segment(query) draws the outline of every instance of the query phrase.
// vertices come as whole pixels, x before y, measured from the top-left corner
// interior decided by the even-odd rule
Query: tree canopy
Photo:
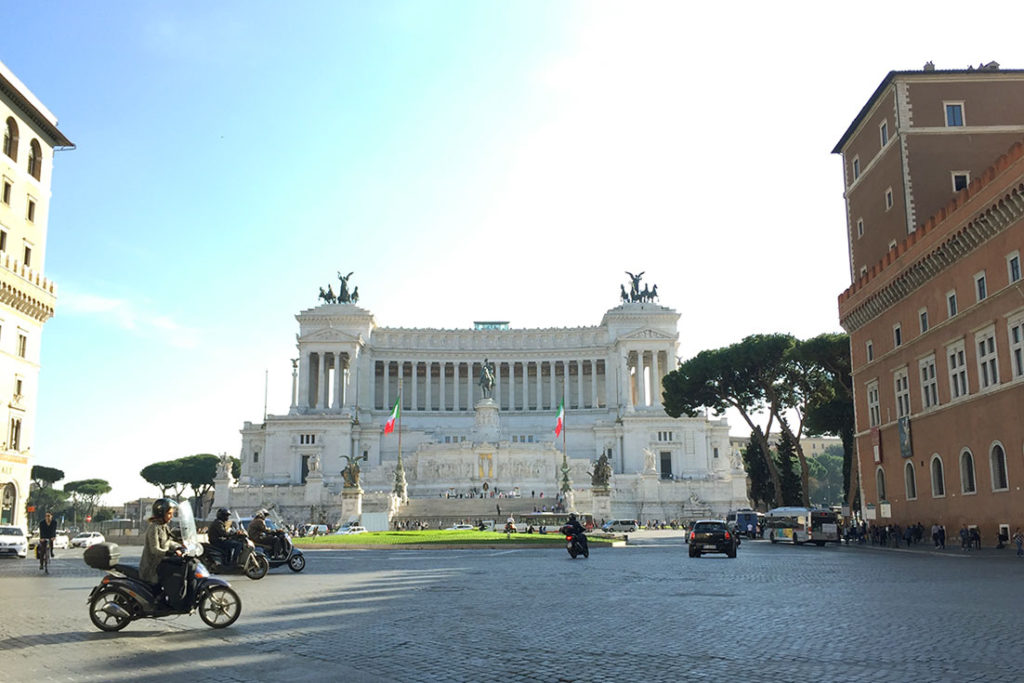
[[[65,477],[65,473],[60,469],[48,467],[40,465],[34,465],[31,469],[31,478],[33,482],[38,488],[51,487],[55,482],[59,481]]]
[[[72,496],[76,510],[81,509],[88,514],[91,514],[98,504],[101,497],[112,490],[111,485],[105,480],[96,478],[64,483],[64,491]]]

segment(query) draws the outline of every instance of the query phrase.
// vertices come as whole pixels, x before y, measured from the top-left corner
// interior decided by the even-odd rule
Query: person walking
[[[1024,534],[1018,526],[1013,537],[1013,542],[1016,544],[1017,550],[1016,556],[1020,557],[1024,556]]]

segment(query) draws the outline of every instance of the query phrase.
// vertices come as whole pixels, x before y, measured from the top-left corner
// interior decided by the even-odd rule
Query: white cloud
[[[164,341],[168,345],[176,348],[189,349],[196,348],[199,343],[200,335],[198,330],[179,324],[169,315],[148,310],[149,302],[107,297],[78,290],[65,286],[61,291],[58,310],[60,314],[91,318],[102,324],[116,327],[148,340]]]

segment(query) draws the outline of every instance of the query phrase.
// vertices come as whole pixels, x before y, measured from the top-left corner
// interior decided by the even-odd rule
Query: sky
[[[803,338],[839,331],[836,297],[850,284],[841,158],[830,152],[889,70],[964,68],[995,60],[1005,68],[1024,68],[1018,3],[987,3],[985,12],[963,12],[963,2],[859,3],[855,15],[832,3],[551,2],[387,1],[62,2],[6,0],[0,58],[54,114],[76,149],[56,153],[44,275],[59,286],[55,317],[44,325],[33,463],[63,469],[67,480],[100,477],[113,484],[108,505],[156,493],[137,473],[148,463],[204,452],[239,455],[242,423],[288,412],[298,312],[316,306],[318,290],[350,271],[362,305],[385,327],[469,328],[475,320],[507,320],[516,328],[597,326],[632,271],[658,286],[662,304],[678,310],[681,359],[758,333],[785,332]],[[729,419],[734,434],[750,432],[738,419]]]

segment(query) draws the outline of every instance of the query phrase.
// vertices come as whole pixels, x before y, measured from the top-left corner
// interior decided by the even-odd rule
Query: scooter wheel
[[[199,614],[204,623],[213,628],[223,628],[229,626],[235,622],[241,613],[241,602],[239,596],[228,586],[214,586],[205,592],[200,599],[198,607]]]
[[[269,562],[264,555],[252,555],[246,564],[245,575],[252,580],[258,580],[264,577],[269,570]]]
[[[126,627],[131,620],[132,602],[131,598],[119,590],[108,590],[98,593],[92,600],[89,607],[90,619],[97,628],[109,632],[118,631]]]
[[[288,560],[288,565],[291,570],[295,572],[301,572],[305,567],[306,562],[303,555],[294,555]]]

